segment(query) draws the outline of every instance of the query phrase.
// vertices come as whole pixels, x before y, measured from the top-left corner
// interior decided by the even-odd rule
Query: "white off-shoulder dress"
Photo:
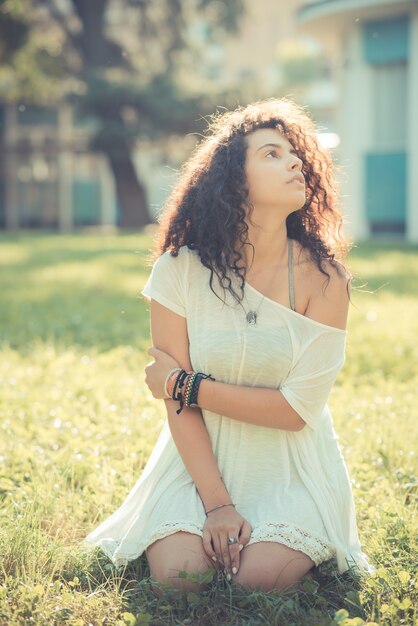
[[[202,412],[216,459],[226,487],[237,510],[253,526],[249,545],[258,541],[278,542],[308,555],[317,565],[332,558],[340,573],[350,569],[363,573],[375,572],[359,542],[354,500],[346,464],[339,446],[327,400],[334,381],[345,360],[346,331],[318,322],[266,297],[247,283],[243,307],[236,303],[230,293],[221,290],[215,275],[213,285],[225,304],[213,293],[209,285],[210,270],[203,265],[196,250],[182,246],[176,258],[167,251],[157,259],[142,293],[187,319],[192,370],[210,373],[218,381],[230,384],[278,389],[307,424],[302,430],[295,432],[247,423],[205,410]],[[138,557],[155,541],[179,531],[186,531],[201,536],[206,517],[202,501],[176,447],[166,419],[157,442],[139,479],[121,506],[86,537],[87,544],[100,547],[118,567]],[[257,326],[248,325],[245,311],[259,308]],[[293,268],[289,257],[289,283],[292,289]]]

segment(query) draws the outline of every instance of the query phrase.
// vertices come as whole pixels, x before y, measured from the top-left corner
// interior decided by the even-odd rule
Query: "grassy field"
[[[153,400],[144,382],[143,366],[148,362],[149,330],[147,307],[139,294],[149,271],[145,261],[152,242],[149,235],[69,236],[25,233],[0,237],[1,306],[0,311],[0,408],[1,412],[0,465],[1,519],[0,530],[0,625],[132,625],[229,624],[305,626],[320,625],[358,626],[363,624],[408,625],[418,624],[417,531],[418,447],[417,410],[418,366],[418,247],[386,242],[360,244],[349,257],[357,285],[368,283],[352,295],[346,362],[329,399],[335,425],[352,480],[361,542],[378,572],[366,579],[336,574],[323,564],[315,580],[306,581],[303,592],[240,593],[221,576],[213,580],[210,590],[201,594],[178,595],[167,590],[166,598],[156,598],[151,591],[145,554],[119,574],[98,551],[85,553],[80,546],[82,538],[121,503],[143,469],[165,419],[163,403]]]

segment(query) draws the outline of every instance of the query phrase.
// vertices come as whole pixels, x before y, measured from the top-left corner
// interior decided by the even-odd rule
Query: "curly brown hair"
[[[327,150],[320,146],[316,137],[317,127],[301,106],[286,98],[268,98],[228,112],[217,112],[211,116],[205,136],[182,167],[180,178],[168,197],[160,215],[154,258],[168,250],[176,257],[181,246],[187,245],[189,249],[197,250],[202,264],[211,271],[209,283],[213,293],[213,276],[217,275],[221,287],[228,290],[238,303],[244,296],[246,266],[236,265],[243,258],[235,243],[248,244],[248,226],[245,220],[248,203],[248,189],[245,172],[248,133],[264,128],[278,129],[287,138],[302,161],[302,170],[306,183],[306,201],[303,207],[286,216],[287,237],[297,240],[309,253],[329,282],[330,276],[324,267],[323,260],[328,259],[341,275],[348,276],[343,261],[351,247],[341,234],[343,216],[339,209],[335,180],[336,166]],[[228,270],[241,277],[241,295],[234,291]]]

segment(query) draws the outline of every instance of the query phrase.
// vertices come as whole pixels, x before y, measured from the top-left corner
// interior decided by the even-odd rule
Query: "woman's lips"
[[[305,185],[305,181],[304,177],[302,173],[298,173],[294,175],[293,175],[288,182],[288,184],[294,183],[296,182],[300,184]]]

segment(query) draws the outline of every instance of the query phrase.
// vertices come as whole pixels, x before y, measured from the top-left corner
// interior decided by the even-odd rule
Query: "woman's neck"
[[[252,273],[268,267],[286,265],[288,257],[288,242],[286,224],[284,223],[274,230],[270,230],[260,227],[254,227],[249,224],[248,236],[248,240],[254,247],[254,249],[247,243],[239,248],[246,268],[251,269]]]

